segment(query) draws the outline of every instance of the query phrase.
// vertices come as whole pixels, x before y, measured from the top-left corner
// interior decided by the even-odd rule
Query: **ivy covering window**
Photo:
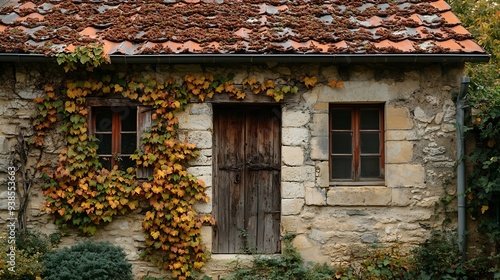
[[[383,105],[338,105],[330,104],[329,126],[330,152],[330,181],[369,181],[382,180],[384,177],[384,140]]]
[[[99,159],[104,168],[109,170],[117,166],[121,170],[126,170],[127,168],[136,166],[135,161],[130,158],[137,149],[141,149],[140,141],[140,137],[142,133],[151,127],[151,111],[148,107],[140,106],[92,106],[91,113],[91,133],[99,140],[98,145],[98,151]],[[137,178],[148,178],[153,172],[149,168],[137,168]]]

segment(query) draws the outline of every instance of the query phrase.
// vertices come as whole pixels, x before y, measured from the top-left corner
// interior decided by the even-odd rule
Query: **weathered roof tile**
[[[484,53],[451,10],[450,6],[443,0],[377,0],[361,1],[339,0],[232,0],[158,0],[140,1],[94,0],[52,1],[32,0],[10,0],[0,10],[0,52],[15,53],[44,53],[74,50],[76,46],[97,42],[103,44],[106,54],[175,54],[179,53],[228,54],[236,53],[263,54],[289,53],[306,54],[312,53],[329,54],[445,53]]]

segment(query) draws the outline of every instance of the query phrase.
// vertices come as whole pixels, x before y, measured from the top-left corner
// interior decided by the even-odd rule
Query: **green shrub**
[[[284,238],[284,246],[282,254],[278,256],[255,256],[253,266],[249,268],[239,268],[233,273],[228,276],[225,280],[265,280],[269,279],[278,280],[300,280],[305,279],[306,272],[302,258],[296,249],[292,245],[291,243],[294,237],[293,235],[286,235]]]
[[[368,250],[368,251],[360,265],[358,275],[358,279],[374,280],[378,280],[385,279],[383,280],[396,279],[413,279],[410,275],[410,271],[413,267],[413,259],[402,254],[401,253],[397,244],[387,248],[376,248]]]
[[[17,233],[16,238],[16,245],[18,249],[23,250],[29,255],[33,255],[38,253],[42,256],[52,251],[53,245],[53,241],[46,235],[37,230],[26,230]]]
[[[5,234],[0,236],[0,251],[2,254],[0,257],[0,280],[35,280],[37,276],[41,275],[43,268],[39,260],[41,253],[36,252],[34,253],[30,253],[17,247],[16,244],[9,244],[9,240]],[[11,262],[9,254],[13,255],[13,261]],[[11,246],[15,246],[14,250],[11,251]]]
[[[439,231],[433,231],[431,237],[418,247],[417,247],[412,251],[415,264],[414,277],[419,277],[416,279],[468,279],[466,269],[464,265],[461,261],[461,254],[455,237],[453,233],[448,231],[443,232]]]
[[[63,248],[47,255],[44,261],[45,270],[43,276],[43,280],[127,280],[132,279],[131,264],[126,260],[126,256],[122,248],[115,246],[108,242],[99,242],[85,241],[68,248]]]

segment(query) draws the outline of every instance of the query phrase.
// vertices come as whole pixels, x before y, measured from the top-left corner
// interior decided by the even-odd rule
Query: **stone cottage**
[[[1,159],[0,223],[6,224],[9,217],[8,206],[7,175],[20,133],[27,138],[35,135],[36,99],[47,93],[47,84],[62,88],[66,82],[78,79],[81,70],[65,72],[55,61],[58,54],[72,55],[81,47],[98,46],[92,54],[109,60],[112,65],[103,64],[95,69],[118,73],[128,86],[138,77],[152,77],[161,81],[171,79],[180,84],[196,85],[196,78],[204,77],[192,97],[183,110],[175,111],[178,122],[177,140],[195,144],[200,156],[188,161],[187,172],[204,181],[209,201],[195,204],[198,213],[211,214],[216,223],[201,226],[201,239],[212,256],[202,271],[212,276],[226,273],[230,261],[249,252],[264,254],[281,253],[281,236],[290,233],[295,235],[293,243],[307,260],[331,263],[349,262],[353,248],[376,243],[385,245],[397,242],[407,249],[425,240],[431,229],[440,227],[447,213],[437,206],[443,194],[455,192],[454,169],[456,159],[455,102],[453,98],[458,91],[465,62],[485,62],[490,58],[464,28],[444,0],[398,1],[226,1],[220,0],[122,1],[64,1],[0,0],[0,155]],[[115,98],[99,97],[105,87],[95,87],[85,102],[89,117],[84,133],[98,139],[97,157],[106,169],[134,167],[133,154],[141,145],[142,106]],[[58,158],[69,144],[58,129],[46,134],[43,149],[31,149],[26,166],[33,177],[26,212],[26,226],[50,234],[58,231],[53,215],[40,210],[46,198],[42,193],[43,182],[35,168],[41,160],[56,168]],[[146,246],[142,225],[147,205],[141,205],[130,213],[101,223],[92,239],[107,240],[124,247],[137,275],[161,274],[154,266],[139,257]],[[81,237],[71,230],[62,240],[61,246],[72,244]],[[203,95],[216,79],[222,87]],[[155,122],[155,114],[145,117],[145,123]],[[17,185],[22,186],[22,175],[17,170]],[[110,129],[101,129],[99,125],[107,121]]]

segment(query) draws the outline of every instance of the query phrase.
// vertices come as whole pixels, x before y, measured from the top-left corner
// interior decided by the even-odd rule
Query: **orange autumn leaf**
[[[318,80],[315,76],[311,77],[305,77],[304,79],[304,83],[307,88],[312,87],[314,87]]]

